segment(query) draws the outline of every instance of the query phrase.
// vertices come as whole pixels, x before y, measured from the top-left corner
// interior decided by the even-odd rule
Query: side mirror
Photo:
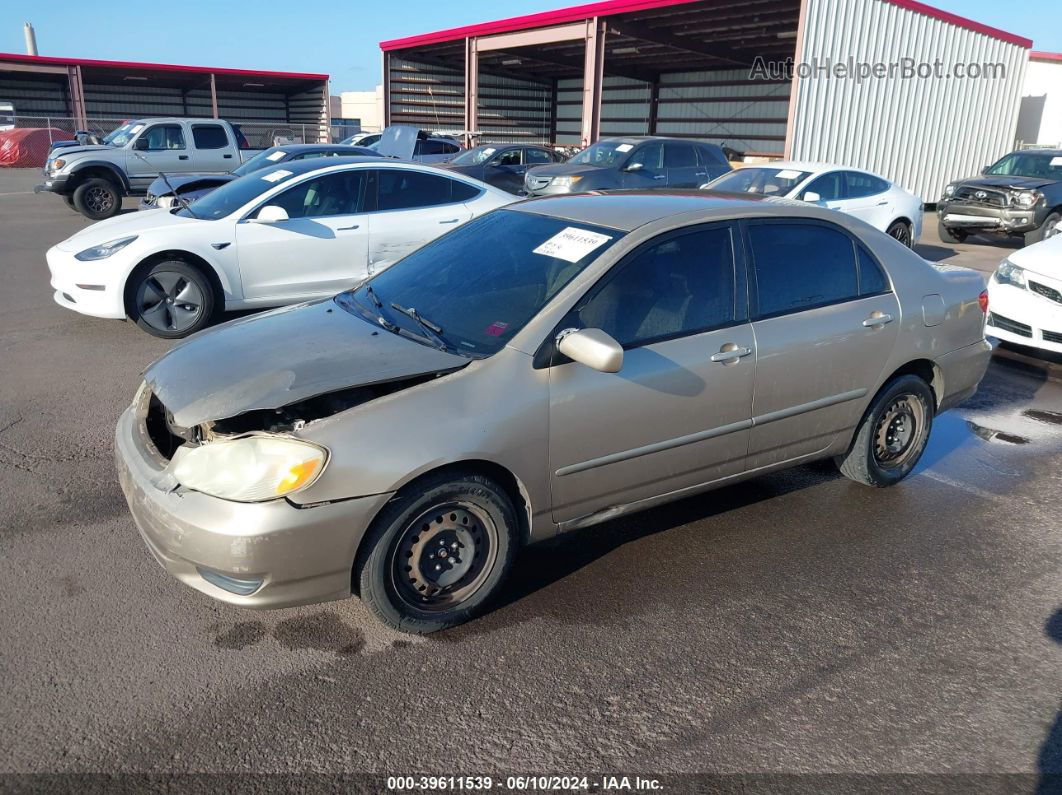
[[[289,217],[285,209],[276,205],[266,205],[260,209],[256,216],[249,219],[250,221],[265,224],[273,224],[289,220]]]
[[[558,350],[572,360],[597,371],[608,373],[619,372],[623,364],[624,352],[622,346],[613,338],[601,329],[591,328],[579,330],[569,330],[558,335]]]
[[[134,149],[141,151],[147,151],[149,148],[149,141],[147,136],[143,136],[134,141]]]
[[[640,162],[633,162],[624,167],[623,171],[633,172],[644,169],[644,164]]]
[[[818,193],[811,191],[806,191],[803,196],[803,200],[810,203],[816,203],[821,201],[821,197]]]

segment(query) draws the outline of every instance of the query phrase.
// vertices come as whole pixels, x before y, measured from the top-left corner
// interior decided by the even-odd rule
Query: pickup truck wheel
[[[950,229],[941,222],[938,222],[938,235],[942,242],[951,244],[962,243],[967,239],[967,232],[956,229]]]
[[[353,576],[362,600],[382,622],[399,631],[424,634],[452,627],[471,619],[496,593],[511,568],[518,544],[518,524],[512,502],[501,487],[488,478],[473,472],[447,472],[420,482],[390,502],[377,517],[362,544]]]
[[[69,194],[62,194],[62,197],[67,206],[72,210],[76,212],[77,208],[74,202],[73,196]]]
[[[129,315],[141,328],[154,336],[167,339],[182,338],[202,329],[210,322],[214,308],[214,291],[210,282],[198,268],[181,260],[167,260],[133,273],[129,287]]]
[[[1062,213],[1055,211],[1048,215],[1041,226],[1037,229],[1025,234],[1024,245],[1028,246],[1050,238],[1062,233]]]
[[[912,233],[910,225],[903,221],[895,221],[887,230],[887,234],[897,240],[905,246],[909,248],[913,247]]]
[[[840,472],[855,482],[879,488],[891,486],[903,480],[913,469],[921,457],[930,436],[935,408],[935,401],[930,387],[919,376],[905,375],[894,379],[885,385],[875,398],[862,419],[852,445],[847,454],[836,459]]]
[[[84,216],[92,220],[102,220],[112,217],[121,209],[121,197],[115,185],[108,180],[101,178],[90,178],[81,183],[75,190],[73,194],[73,206]]]

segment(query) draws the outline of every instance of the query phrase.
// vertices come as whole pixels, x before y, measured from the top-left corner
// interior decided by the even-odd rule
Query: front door
[[[521,189],[527,168],[526,164],[522,162],[521,149],[517,148],[511,148],[495,156],[488,167],[490,171],[490,177],[488,181],[493,185],[509,192],[515,193]]]
[[[744,468],[749,436],[756,355],[752,331],[745,318],[744,289],[736,271],[732,226],[717,224],[662,235],[639,248],[611,270],[572,311],[559,328],[602,328],[625,346],[623,369],[611,375],[556,356],[550,369],[549,462],[555,521],[564,522],[740,473]]]
[[[748,221],[748,235],[753,277],[753,327],[757,350],[757,375],[748,466],[753,469],[825,451],[840,435],[854,428],[883,376],[883,365],[890,357],[900,327],[900,307],[883,271],[863,246],[844,230],[826,222],[803,220]]]
[[[269,200],[267,204],[283,207],[289,216],[288,220],[271,224],[261,224],[249,219],[237,223],[237,240],[239,263],[244,295],[248,300],[285,301],[332,295],[350,288],[367,276],[368,216],[362,211],[365,189],[365,168],[328,174],[305,180]]]
[[[664,166],[664,147],[662,142],[652,141],[638,146],[624,165],[620,175],[622,187],[629,189],[649,189],[667,187],[667,173]],[[631,144],[621,144],[619,148]]]
[[[373,169],[371,190],[375,185],[376,199],[375,209],[369,220],[369,274],[385,269],[415,249],[471,219],[472,211],[463,203],[479,192],[466,183],[453,180],[443,176],[406,168]]]
[[[143,130],[134,143],[128,162],[128,172],[133,189],[145,189],[160,173],[173,172],[185,172],[189,171],[190,151],[180,124],[154,124]]]

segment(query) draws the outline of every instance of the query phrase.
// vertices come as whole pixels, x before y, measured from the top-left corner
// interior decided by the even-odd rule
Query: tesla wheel
[[[1056,211],[1049,214],[1042,224],[1039,228],[1024,235],[1026,246],[1032,245],[1060,234],[1062,234],[1062,213]]]
[[[924,380],[914,375],[905,375],[892,380],[881,390],[865,414],[848,453],[836,459],[840,471],[851,480],[873,487],[888,487],[901,481],[912,471],[922,456],[930,435],[935,409],[935,401],[931,390]]]
[[[950,229],[942,223],[938,222],[938,235],[942,242],[951,244],[962,243],[967,239],[967,232],[957,229]]]
[[[903,221],[895,221],[887,230],[887,234],[909,248],[913,247],[912,231],[910,225]]]
[[[129,315],[141,328],[154,336],[169,339],[182,338],[202,329],[211,321],[215,300],[213,287],[205,275],[196,267],[180,260],[170,260],[153,264],[132,277],[129,292]]]
[[[102,220],[112,217],[121,209],[121,197],[115,185],[108,180],[101,178],[90,178],[81,183],[73,192],[73,206],[83,215],[92,220]]]
[[[361,598],[379,619],[392,628],[408,633],[425,634],[459,625],[476,615],[494,596],[511,568],[519,542],[518,522],[511,499],[493,480],[473,472],[448,472],[418,482],[388,504],[374,522],[363,543],[353,575]]]

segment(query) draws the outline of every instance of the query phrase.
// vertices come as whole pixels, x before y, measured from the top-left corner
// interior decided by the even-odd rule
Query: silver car
[[[181,581],[217,599],[248,607],[280,607],[360,595],[383,622],[406,632],[427,633],[466,621],[497,593],[523,545],[771,471],[819,459],[835,459],[844,475],[869,486],[891,486],[909,475],[925,448],[935,416],[973,394],[987,367],[982,280],[970,270],[935,268],[896,241],[857,219],[808,205],[721,195],[616,193],[539,199],[490,212],[419,249],[357,288],[335,297],[232,322],[182,343],[146,371],[144,384],[117,426],[117,458],[123,490],[146,544],[160,563]]]

